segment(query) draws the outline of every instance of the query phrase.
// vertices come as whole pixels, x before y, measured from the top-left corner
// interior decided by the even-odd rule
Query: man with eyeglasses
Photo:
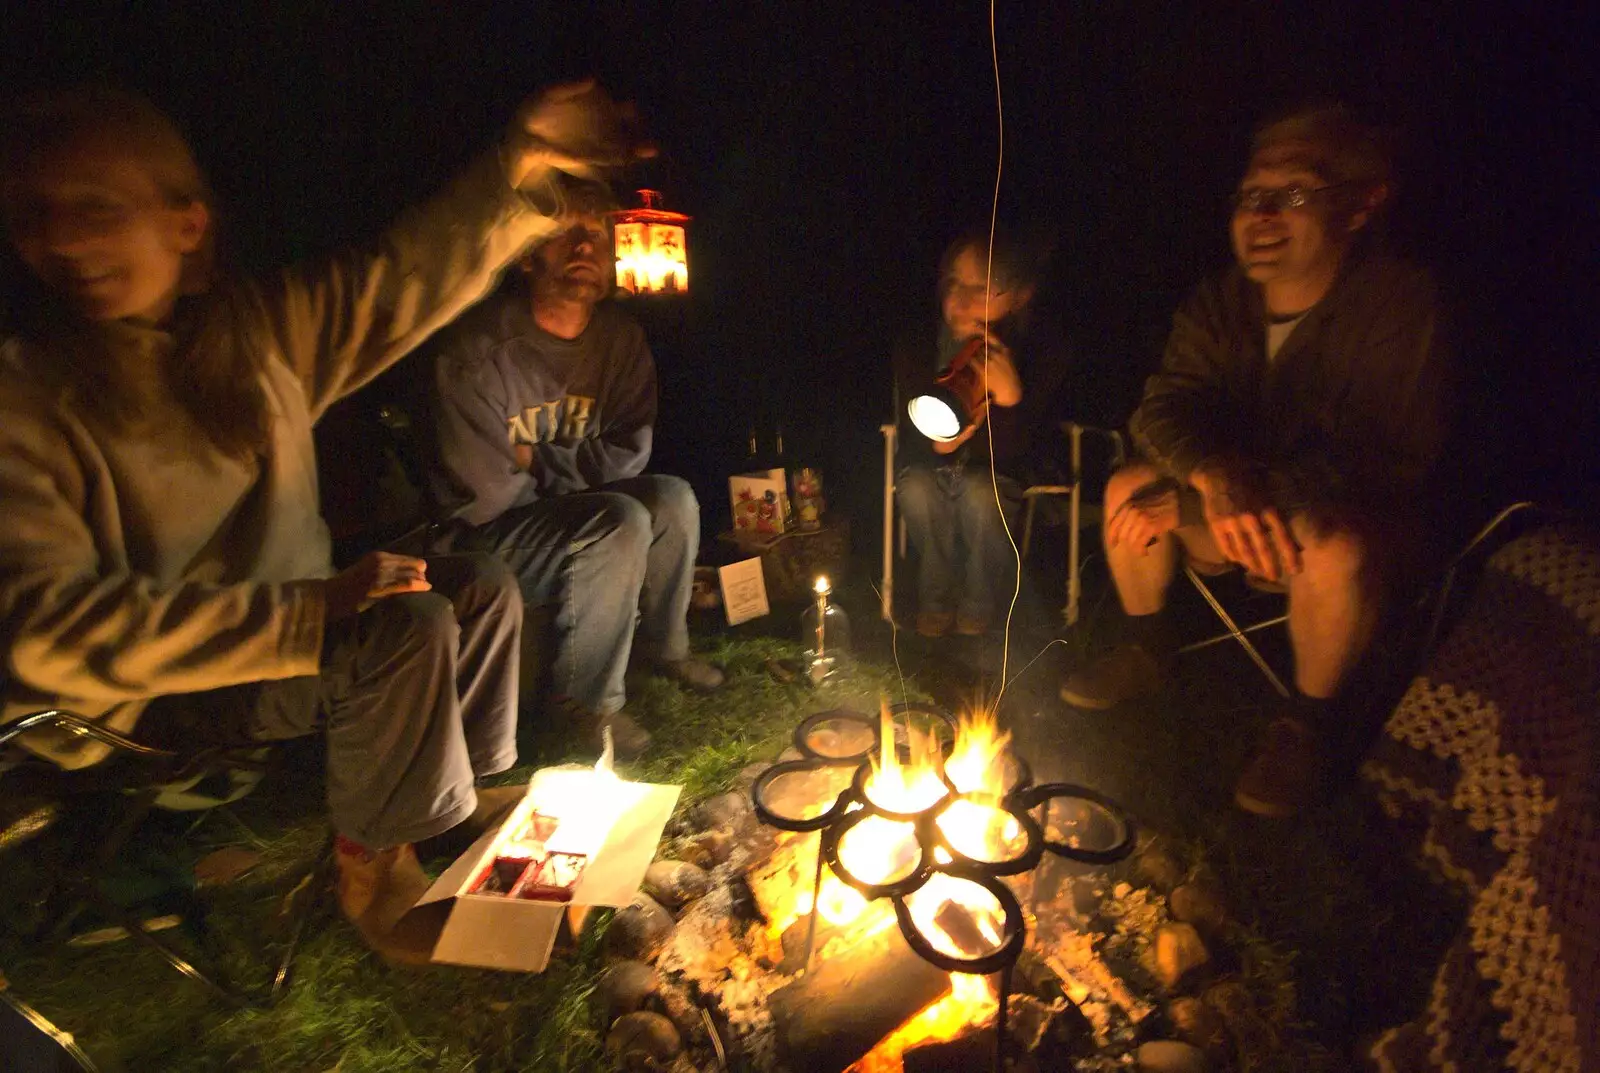
[[[720,670],[690,656],[687,622],[700,525],[697,499],[687,481],[675,476],[647,473],[657,409],[657,371],[641,327],[612,301],[613,253],[608,213],[616,208],[608,189],[597,183],[567,183],[562,230],[524,256],[522,274],[440,333],[433,347],[435,452],[429,487],[438,513],[449,518],[434,534],[435,550],[491,552],[500,555],[516,574],[527,606],[555,606],[556,647],[550,664],[556,716],[597,750],[609,728],[618,756],[637,757],[651,737],[625,710],[625,675],[631,659],[697,692],[716,690],[724,681]]]
[[[1242,566],[1253,584],[1287,590],[1289,635],[1295,658],[1295,694],[1270,726],[1234,791],[1238,806],[1264,816],[1291,815],[1313,799],[1346,721],[1334,715],[1334,702],[1374,636],[1386,599],[1415,567],[1428,477],[1441,451],[1445,425],[1445,373],[1433,282],[1428,274],[1381,251],[1375,232],[1393,186],[1388,161],[1374,134],[1338,105],[1300,110],[1261,128],[1235,199],[1229,234],[1236,264],[1226,275],[1203,284],[1178,311],[1159,372],[1150,379],[1130,426],[1141,458],[1112,477],[1105,495],[1107,557],[1123,610],[1121,643],[1064,680],[1062,698],[1079,707],[1098,711],[1163,688],[1173,647],[1162,608],[1181,557],[1203,574]]]

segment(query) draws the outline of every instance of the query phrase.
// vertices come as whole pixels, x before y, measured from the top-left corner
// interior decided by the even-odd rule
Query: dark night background
[[[616,93],[636,100],[665,155],[637,176],[695,219],[690,232],[692,294],[686,303],[641,309],[661,367],[663,408],[655,468],[691,476],[712,529],[726,525],[726,475],[741,462],[748,429],[782,425],[790,457],[821,463],[835,498],[857,516],[857,550],[875,547],[880,424],[889,409],[887,346],[907,316],[930,315],[937,252],[960,222],[987,217],[997,137],[986,6],[903,3],[393,3],[284,1],[275,4],[12,4],[0,42],[6,91],[99,78],[144,91],[183,123],[223,198],[230,249],[242,267],[264,267],[365,237],[491,142],[523,96],[550,82],[593,72]],[[1524,494],[1581,505],[1596,484],[1595,222],[1597,191],[1591,35],[1540,6],[1388,4],[1375,16],[1344,5],[1000,2],[997,29],[1006,121],[1002,208],[1059,235],[1052,289],[1081,354],[1083,414],[1125,418],[1184,290],[1226,260],[1226,196],[1240,173],[1250,124],[1269,108],[1306,95],[1337,95],[1402,133],[1402,186],[1396,237],[1440,271],[1457,303],[1471,419],[1463,463],[1486,502]]]

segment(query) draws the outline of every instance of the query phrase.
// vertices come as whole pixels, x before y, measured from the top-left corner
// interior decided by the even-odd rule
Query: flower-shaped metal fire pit
[[[1116,803],[1090,789],[1066,783],[1033,784],[1027,763],[1010,752],[991,715],[958,722],[945,711],[926,705],[889,706],[877,717],[843,709],[814,713],[797,726],[793,742],[802,757],[767,768],[751,787],[755,811],[764,823],[791,832],[821,832],[803,962],[810,963],[824,867],[867,902],[889,899],[902,935],[915,953],[943,971],[979,975],[999,973],[996,1062],[1004,1036],[1010,972],[1027,943],[1025,917],[1017,896],[1002,879],[1032,871],[1048,853],[1086,863],[1107,864],[1127,856],[1136,840],[1133,823]],[[785,792],[790,780],[815,781],[854,767],[853,779],[835,795]]]

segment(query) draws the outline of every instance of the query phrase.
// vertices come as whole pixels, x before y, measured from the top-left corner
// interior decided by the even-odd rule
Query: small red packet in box
[[[571,901],[574,888],[584,872],[588,859],[585,854],[559,853],[550,853],[544,860],[526,870],[517,885],[511,892],[511,896],[528,900],[564,902]]]

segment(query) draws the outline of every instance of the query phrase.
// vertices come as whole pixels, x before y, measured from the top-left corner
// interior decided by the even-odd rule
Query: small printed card
[[[765,587],[761,558],[751,558],[718,568],[724,606],[730,626],[769,614],[770,607]]]

